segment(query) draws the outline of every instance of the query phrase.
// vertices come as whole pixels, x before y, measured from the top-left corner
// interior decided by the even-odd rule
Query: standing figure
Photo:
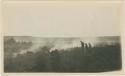
[[[81,47],[83,47],[84,49],[85,45],[84,42],[80,41],[81,43]]]
[[[90,49],[91,47],[92,49],[92,47],[91,43],[88,43]]]

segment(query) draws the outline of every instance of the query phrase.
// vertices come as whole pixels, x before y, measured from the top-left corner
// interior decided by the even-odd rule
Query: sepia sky
[[[120,34],[120,19],[121,3],[113,2],[87,2],[77,1],[79,2],[69,1],[64,2],[62,1],[48,1],[50,2],[45,1],[41,2],[4,2],[3,5],[3,12],[4,30],[3,34],[6,36],[32,36],[51,37],[74,37],[93,36],[119,36]]]

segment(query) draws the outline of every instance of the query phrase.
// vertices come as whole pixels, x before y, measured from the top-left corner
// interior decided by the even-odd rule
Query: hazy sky
[[[120,7],[121,3],[111,2],[79,2],[74,2],[66,1],[68,2],[56,1],[44,2],[40,1],[42,2],[25,2],[27,3],[21,2],[6,2],[3,4],[3,8],[4,26],[4,35],[21,36],[23,35],[28,36],[33,36],[52,37],[73,37],[92,36],[104,36],[102,35],[109,36],[115,36],[120,35]]]

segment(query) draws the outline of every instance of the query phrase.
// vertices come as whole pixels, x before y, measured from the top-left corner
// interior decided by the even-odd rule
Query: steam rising
[[[22,41],[27,42],[32,42],[32,46],[29,48],[24,50],[20,50],[20,52],[16,53],[15,52],[15,56],[18,54],[24,54],[28,52],[29,51],[34,53],[38,51],[36,50],[43,47],[48,47],[50,52],[56,49],[60,50],[58,51],[65,49],[63,50],[72,48],[77,47],[81,47],[80,41],[82,41],[86,43],[91,43],[92,47],[93,46],[102,42],[102,41],[106,41],[106,38],[105,40],[101,40],[97,37],[89,38],[45,38],[31,37],[14,37],[14,39],[18,42]]]

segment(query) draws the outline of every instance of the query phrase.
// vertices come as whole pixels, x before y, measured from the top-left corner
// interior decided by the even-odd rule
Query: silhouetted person
[[[87,43],[85,43],[85,48],[88,49],[89,47]]]
[[[87,49],[89,48],[86,42],[85,44],[83,41],[79,41],[81,42],[81,46],[82,48],[83,54],[86,54]]]
[[[85,46],[84,42],[80,41],[81,42],[81,46],[84,47]]]
[[[93,48],[92,47],[91,43],[88,43],[89,48]]]

